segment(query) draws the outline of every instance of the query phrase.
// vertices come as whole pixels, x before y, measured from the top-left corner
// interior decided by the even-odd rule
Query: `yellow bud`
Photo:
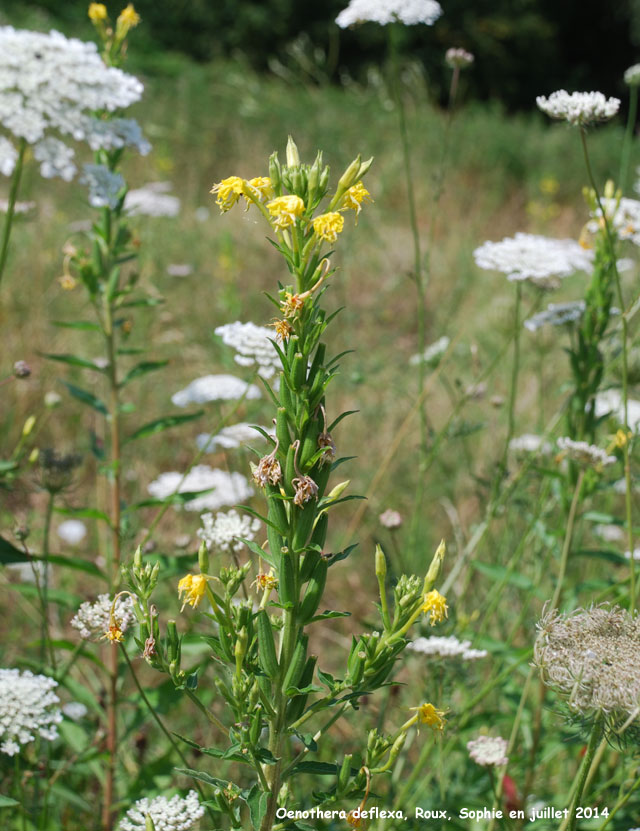
[[[29,456],[29,462],[34,465],[37,461],[39,457],[39,449],[34,447]]]
[[[328,500],[334,500],[338,499],[347,488],[350,483],[350,479],[340,483],[333,488],[330,492],[327,497]]]
[[[375,554],[375,572],[377,577],[383,581],[386,576],[387,570],[386,559],[384,553],[381,548],[379,544],[377,544]]]
[[[358,155],[347,168],[338,182],[338,192],[344,192],[358,180],[360,174],[359,173],[362,164],[360,155]]]
[[[32,415],[27,418],[24,424],[22,432],[22,437],[28,437],[32,431],[36,423],[36,417]]]
[[[445,541],[442,539],[434,555],[425,579],[424,584],[423,593],[426,594],[432,589],[439,575],[444,557],[446,553],[446,548]]]
[[[289,134],[288,138],[286,150],[286,162],[288,167],[296,167],[300,166],[300,159],[298,149],[292,137]]]

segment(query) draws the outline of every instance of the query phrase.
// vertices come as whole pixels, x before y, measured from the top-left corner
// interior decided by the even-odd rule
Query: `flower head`
[[[506,765],[508,761],[506,754],[508,745],[506,740],[500,737],[480,736],[478,738],[467,743],[467,747],[471,759],[479,765],[486,767],[500,767]]]
[[[610,119],[617,113],[620,106],[620,100],[616,98],[606,98],[601,92],[575,92],[571,94],[564,90],[553,92],[549,97],[539,96],[536,99],[537,106],[550,117],[564,120],[575,126],[584,127]]]
[[[456,69],[464,69],[471,65],[474,61],[474,55],[462,48],[457,48],[453,47],[448,49],[445,55],[445,63],[451,68]]]
[[[193,575],[188,573],[185,577],[181,578],[178,584],[178,593],[181,600],[184,593],[184,600],[181,609],[181,613],[185,607],[188,604],[195,608],[199,605],[205,595],[207,580],[205,576],[201,574]]]
[[[51,741],[58,737],[56,725],[62,721],[62,715],[58,706],[59,698],[53,691],[58,685],[55,680],[43,675],[35,675],[28,670],[21,672],[17,669],[0,669],[0,752],[13,756],[20,751],[21,746],[35,740],[36,736]]]
[[[217,195],[216,201],[222,212],[228,211],[237,202],[240,197],[244,195],[244,180],[237,176],[233,176],[225,179],[213,186],[210,192]]]
[[[281,307],[282,312],[285,318],[293,318],[300,312],[304,305],[305,299],[302,295],[296,294],[289,292],[284,292],[284,299],[282,300]]]
[[[285,340],[289,338],[293,331],[291,324],[285,319],[276,319],[269,325],[274,328],[276,336],[276,340],[281,343]]]
[[[401,527],[403,520],[402,515],[397,511],[393,509],[387,509],[379,515],[378,519],[383,526],[391,530]]]
[[[294,504],[299,507],[303,507],[305,503],[313,498],[318,499],[318,487],[314,480],[308,476],[300,476],[292,480],[292,484],[295,489]]]
[[[440,594],[437,590],[433,589],[423,597],[422,612],[430,615],[430,623],[433,627],[437,623],[443,621],[448,615],[448,608],[445,597]]]
[[[256,578],[253,585],[256,585],[257,589],[262,591],[278,589],[278,580],[274,575],[272,570],[268,573],[259,573]]]
[[[201,516],[203,527],[197,531],[198,536],[209,548],[225,553],[239,553],[245,546],[244,539],[253,540],[260,527],[260,520],[247,516],[242,516],[233,508],[227,512],[219,512],[215,516],[211,513],[206,513]]]
[[[336,17],[336,23],[342,28],[367,22],[374,22],[384,26],[399,21],[406,25],[422,24],[431,25],[442,15],[442,8],[436,0],[351,0],[350,4]]]
[[[90,2],[88,10],[88,16],[93,23],[97,23],[105,21],[108,16],[106,7],[103,3]]]
[[[111,614],[113,605],[113,598],[107,594],[102,594],[93,602],[87,601],[81,604],[76,614],[71,621],[71,626],[79,631],[81,638],[88,640],[97,640],[103,637],[114,621],[117,622],[117,628],[122,635],[135,621],[135,616],[133,610],[133,601],[129,595],[119,596],[113,609],[113,622]]]
[[[139,15],[135,10],[133,4],[129,3],[120,13],[117,19],[117,24],[122,27],[127,29],[127,30],[136,26],[140,23],[141,19]]]
[[[272,342],[273,334],[267,327],[257,325],[251,322],[243,323],[239,321],[219,326],[215,329],[215,334],[220,336],[224,344],[234,349],[237,353],[234,357],[235,362],[244,367],[251,367],[256,366],[259,375],[266,379],[272,378],[281,367],[279,355]]]
[[[301,217],[305,209],[304,201],[298,196],[290,194],[274,198],[266,204],[269,213],[273,218],[273,223],[276,228],[283,229],[287,228],[294,224],[297,218]]]
[[[198,795],[195,790],[191,790],[184,798],[176,795],[169,799],[163,796],[158,796],[151,799],[145,798],[138,800],[121,821],[119,827],[119,831],[146,831],[147,827],[146,820],[147,816],[151,817],[156,831],[189,831],[204,814],[205,810],[199,801]]]
[[[445,711],[436,709],[434,705],[430,703],[425,703],[417,707],[410,709],[417,711],[418,719],[420,723],[425,724],[435,730],[443,730],[446,720],[444,719]]]
[[[273,196],[273,189],[270,177],[256,177],[247,181],[246,184],[251,190],[256,192],[259,199],[264,200],[271,199]],[[248,203],[250,203],[249,197],[245,195]]]
[[[557,440],[557,444],[563,455],[567,456],[573,461],[585,467],[591,467],[598,470],[605,466],[611,465],[617,461],[617,457],[608,455],[606,451],[596,446],[583,441],[575,441],[567,437],[562,437]]]
[[[584,314],[586,304],[584,300],[580,300],[561,303],[552,303],[548,304],[547,309],[535,314],[524,322],[525,328],[531,332],[535,332],[546,325],[556,326],[569,325],[579,322]]]
[[[104,639],[108,639],[112,643],[118,643],[123,641],[123,632],[120,626],[118,621],[114,618],[113,622],[111,622],[102,637]]]
[[[331,212],[317,216],[313,221],[313,227],[315,232],[321,239],[331,243],[335,242],[339,233],[341,233],[344,227],[344,218],[339,212]]]
[[[640,85],[640,64],[634,64],[625,71],[624,76],[624,80],[627,85],[632,86],[636,86]]]
[[[258,464],[253,471],[253,480],[258,486],[264,488],[268,483],[276,487],[282,479],[282,472],[280,463],[275,456],[277,448],[273,452],[261,458]]]
[[[460,641],[457,637],[453,636],[443,637],[431,636],[427,638],[419,637],[407,646],[409,650],[426,655],[435,656],[443,658],[458,658],[463,661],[474,660],[487,656],[487,650],[472,649],[470,640]]]
[[[369,192],[364,186],[362,181],[358,181],[345,192],[342,202],[342,209],[350,209],[355,211],[357,216],[360,212],[364,201],[374,202]]]
[[[224,470],[213,468],[207,465],[195,465],[186,476],[176,471],[161,473],[148,487],[148,492],[157,499],[166,499],[177,493],[194,495],[184,502],[184,510],[201,512],[206,510],[216,511],[222,507],[237,504],[253,495],[253,491],[245,476],[237,472],[230,473]]]

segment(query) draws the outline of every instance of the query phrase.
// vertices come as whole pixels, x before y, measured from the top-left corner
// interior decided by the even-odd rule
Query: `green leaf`
[[[98,509],[90,508],[68,508],[55,506],[53,511],[57,514],[79,518],[96,519],[104,521],[108,523],[110,522],[108,515]]]
[[[212,785],[223,790],[227,788],[228,784],[228,780],[223,780],[215,778],[204,772],[197,771],[192,769],[188,769],[176,768],[176,772],[183,774],[204,782],[207,784]]]
[[[96,365],[93,361],[68,353],[41,353],[45,358],[70,365],[88,369],[102,373],[104,373],[105,369]]]
[[[326,611],[315,616],[308,622],[310,623],[325,620],[343,617],[348,617],[352,614],[348,612],[333,611],[327,610]]]
[[[629,560],[620,554],[618,551],[610,549],[579,549],[572,552],[572,556],[580,556],[601,559],[620,565],[628,564]]]
[[[335,764],[317,761],[301,761],[291,768],[287,774],[287,778],[302,773],[321,775],[328,775],[337,776],[341,769]]]
[[[152,361],[140,362],[127,373],[120,383],[120,387],[123,387],[133,380],[146,374],[160,369],[167,366],[169,362],[168,360],[162,360],[160,361]]]
[[[0,537],[0,563],[4,564],[28,562],[29,558],[25,553],[17,548],[12,544],[1,536]]]
[[[275,560],[272,556],[270,552],[263,549],[256,543],[254,541],[243,538],[238,539],[245,544],[249,548],[252,553],[266,561],[270,565],[275,568],[276,566]]]
[[[156,298],[148,297],[146,298],[141,298],[125,302],[121,304],[120,308],[147,307],[154,307],[162,304],[165,302],[164,298]]]
[[[67,557],[60,555],[49,555],[48,559],[49,563],[72,569],[90,574],[102,580],[108,580],[103,571],[94,563],[77,557]],[[44,558],[38,558],[42,561]]]
[[[141,427],[124,440],[126,442],[133,441],[153,435],[163,431],[197,419],[204,415],[204,409],[196,412],[187,414],[166,416],[147,423]]]
[[[514,571],[510,572],[504,566],[476,561],[471,561],[471,565],[481,573],[497,582],[502,581],[521,589],[525,590],[529,590],[533,589],[533,583],[530,578],[523,574]]]
[[[245,800],[249,808],[251,822],[255,831],[259,831],[264,816],[266,812],[268,801],[268,795],[256,784],[251,789]]]
[[[81,402],[91,407],[105,416],[108,415],[108,410],[105,404],[93,394],[66,381],[62,381],[72,396]]]
[[[0,794],[0,808],[11,807],[21,804],[18,801],[7,796]]]
[[[97,331],[97,332],[101,331],[99,325],[93,322],[87,321],[51,321],[54,326],[61,328],[66,328],[78,330]]]
[[[342,413],[329,425],[328,430],[329,432],[333,431],[338,424],[345,418],[353,414],[357,414],[360,410],[349,410],[351,411],[346,411]]]

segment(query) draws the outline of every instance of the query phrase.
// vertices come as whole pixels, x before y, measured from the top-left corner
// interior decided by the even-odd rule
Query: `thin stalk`
[[[640,788],[640,776],[636,776],[635,782],[625,795],[620,797],[612,809],[609,815],[599,829],[599,831],[604,831],[618,811],[625,805],[638,788]]]
[[[56,666],[55,653],[51,643],[49,618],[48,599],[49,567],[49,546],[51,522],[55,498],[55,494],[49,491],[45,515],[43,534],[42,560],[43,564],[43,577],[41,597],[42,605],[42,623],[41,644],[40,648],[41,654],[41,661],[44,661],[45,654],[48,648],[52,668],[55,672]]]
[[[7,260],[9,244],[17,199],[22,172],[25,152],[27,144],[24,138],[20,140],[17,160],[12,175],[10,186],[7,211],[2,234],[2,239],[0,243],[0,283],[1,283]]]
[[[570,508],[562,551],[561,555],[560,568],[554,594],[552,599],[550,611],[557,609],[560,601],[570,551],[574,532],[576,514],[585,473],[582,469],[578,476]]]
[[[622,329],[622,376],[624,419],[624,428],[628,431],[628,325],[619,272],[617,266],[615,246],[609,222],[596,185],[591,166],[587,146],[585,129],[581,129],[580,133],[585,163],[590,184],[594,192],[603,220],[606,235],[610,250],[611,263],[613,270],[621,313]],[[626,440],[622,448],[623,452],[625,479],[625,508],[627,531],[627,542],[630,555],[630,587],[629,610],[633,614],[636,607],[636,584],[635,563],[633,555],[634,545],[632,521],[632,490],[630,468],[629,440]]]
[[[518,281],[516,284],[516,294],[514,307],[513,338],[513,346],[514,350],[509,398],[508,421],[508,429],[501,463],[502,473],[506,471],[508,451],[510,442],[514,435],[515,429],[515,410],[517,398],[517,392],[520,363],[520,315],[522,296],[522,284]]]
[[[586,781],[596,750],[600,742],[603,731],[604,717],[601,713],[597,717],[594,723],[588,745],[586,751],[571,788],[573,795],[570,805],[568,815],[563,821],[558,831],[575,831],[577,822],[576,809],[581,803]]]
[[[624,194],[626,188],[630,158],[633,141],[637,112],[638,96],[638,86],[633,84],[630,88],[629,110],[625,132],[619,177],[619,186]]]

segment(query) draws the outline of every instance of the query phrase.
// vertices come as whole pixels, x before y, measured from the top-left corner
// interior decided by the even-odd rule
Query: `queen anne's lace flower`
[[[18,156],[18,152],[8,139],[0,135],[0,173],[6,176],[10,176],[14,169]]]
[[[181,203],[179,198],[169,193],[172,187],[171,182],[154,182],[146,185],[141,188],[128,191],[125,198],[124,208],[132,215],[144,215],[154,217],[176,217],[180,213]]]
[[[552,93],[549,97],[539,96],[536,99],[537,106],[550,117],[565,120],[575,126],[585,127],[595,123],[608,120],[616,114],[620,106],[620,100],[616,98],[606,98],[601,92],[579,92],[569,93],[563,89]]]
[[[471,642],[468,640],[461,641],[455,636],[442,637],[436,636],[430,637],[419,637],[414,641],[408,645],[408,649],[422,654],[447,658],[459,658],[462,660],[474,660],[484,657],[488,654],[486,650],[471,649]]]
[[[238,448],[244,444],[256,441],[264,441],[264,435],[257,430],[252,424],[242,422],[222,428],[217,434],[201,434],[196,437],[196,444],[200,450],[213,451],[219,447],[225,449],[233,449]],[[266,428],[262,428],[265,432],[269,432]]]
[[[114,119],[94,121],[87,139],[89,146],[95,151],[100,149],[111,150],[132,147],[142,155],[147,155],[151,149],[150,143],[144,138],[140,126],[136,120],[131,118],[114,118]]]
[[[351,0],[350,4],[336,17],[336,23],[342,28],[370,21],[384,26],[397,21],[409,25],[422,24],[431,25],[442,15],[442,9],[439,3],[434,0]]]
[[[569,239],[561,240],[523,233],[518,233],[512,238],[506,238],[498,242],[487,241],[473,252],[476,263],[480,268],[499,271],[507,275],[509,281],[520,281],[527,280],[542,288],[552,288],[557,286],[559,278],[564,278],[579,270],[591,272],[593,253],[582,248],[578,242]]]
[[[500,767],[506,765],[508,761],[508,757],[506,755],[508,744],[506,740],[500,737],[480,736],[478,738],[467,743],[470,758],[479,765],[487,767]]]
[[[185,388],[179,391],[172,396],[171,400],[174,405],[180,407],[185,407],[191,404],[201,404],[219,400],[238,400],[244,396],[248,401],[260,398],[261,394],[258,387],[234,376],[226,374],[219,375],[207,375],[194,380]]]
[[[235,362],[245,367],[257,366],[258,375],[266,379],[273,377],[281,368],[279,356],[272,342],[274,333],[266,327],[258,326],[251,322],[243,323],[237,320],[236,322],[220,326],[215,329],[215,333],[221,337],[224,344],[233,348],[238,353],[235,357]]]
[[[54,152],[51,144],[40,145],[44,141],[61,135],[88,142],[92,147],[112,146],[119,128],[104,127],[105,123],[93,115],[100,111],[112,112],[126,107],[140,99],[144,87],[136,78],[115,67],[107,67],[100,57],[96,44],[68,38],[58,32],[42,33],[15,29],[10,26],[0,27],[0,125],[14,137],[35,145],[34,154],[46,157],[41,169],[45,176],[64,174],[64,178],[71,178],[73,151],[68,147],[65,152],[58,146]],[[131,142],[122,138],[124,143],[134,143],[143,153],[148,146],[141,137]],[[135,131],[128,119],[129,125],[125,130],[130,138]],[[4,173],[9,169],[6,162],[0,169]],[[51,162],[52,152],[59,163]]]
[[[203,514],[201,518],[204,527],[197,531],[198,536],[206,543],[207,548],[217,550],[224,553],[239,553],[244,547],[243,539],[253,540],[261,525],[259,519],[248,516],[242,516],[233,509],[226,513],[221,512],[214,515],[210,513]]]
[[[535,332],[546,325],[559,326],[577,322],[581,319],[585,311],[586,305],[584,300],[580,300],[563,303],[549,303],[547,309],[536,314],[524,322],[525,328],[531,332]]]
[[[36,145],[34,149],[34,158],[40,162],[40,173],[45,178],[59,177],[66,181],[71,181],[75,175],[77,169],[72,160],[74,156],[74,150],[53,136],[48,136]]]
[[[79,631],[81,637],[87,640],[100,640],[109,628],[111,615],[111,610],[113,598],[108,594],[100,594],[94,602],[84,601],[71,621],[71,626]],[[136,620],[133,608],[133,600],[128,594],[117,598],[114,610],[114,616],[118,624],[118,628],[124,633]]]
[[[640,646],[640,617],[631,615],[621,607],[604,605],[563,615],[554,610],[546,614],[538,625],[539,633],[534,644],[534,663],[540,670],[544,681],[564,698],[572,711],[588,717],[600,713],[605,714],[612,725],[620,725],[639,715],[640,689],[640,665],[638,661]]]
[[[138,800],[121,821],[119,825],[119,831],[146,831],[146,814],[150,815],[156,831],[188,831],[204,814],[204,807],[200,805],[197,792],[191,789],[185,798],[175,796],[169,799],[163,796],[159,796],[152,799],[145,798]]]
[[[462,48],[453,47],[448,49],[445,55],[445,61],[450,68],[454,68],[463,69],[471,65],[475,59],[473,54]]]
[[[621,391],[617,389],[610,389],[598,393],[594,400],[594,413],[597,418],[609,415],[613,415],[620,424],[624,423],[625,418],[624,401]],[[628,426],[632,431],[637,432],[640,430],[640,400],[629,399],[627,403]]]
[[[45,740],[54,740],[58,735],[56,725],[62,721],[62,715],[58,706],[59,698],[53,691],[58,685],[55,680],[43,675],[35,675],[27,670],[21,673],[18,669],[0,669],[0,752],[12,756],[20,751],[21,746],[35,740],[36,735]]]
[[[125,181],[121,174],[110,170],[107,166],[99,164],[85,164],[83,168],[83,174],[81,181],[89,186],[89,203],[95,208],[108,207],[115,210],[119,202],[121,190],[125,187]]]
[[[598,468],[616,463],[617,457],[608,455],[603,449],[583,441],[575,441],[567,437],[562,437],[557,440],[558,447],[573,461],[584,466]]]
[[[225,506],[233,506],[253,496],[253,490],[245,476],[237,472],[230,473],[204,465],[195,465],[183,480],[183,474],[176,472],[166,472],[162,474],[148,486],[148,492],[157,499],[165,499],[176,493],[195,493],[201,491],[210,491],[194,498],[184,504],[185,509],[191,511],[215,511]]]

